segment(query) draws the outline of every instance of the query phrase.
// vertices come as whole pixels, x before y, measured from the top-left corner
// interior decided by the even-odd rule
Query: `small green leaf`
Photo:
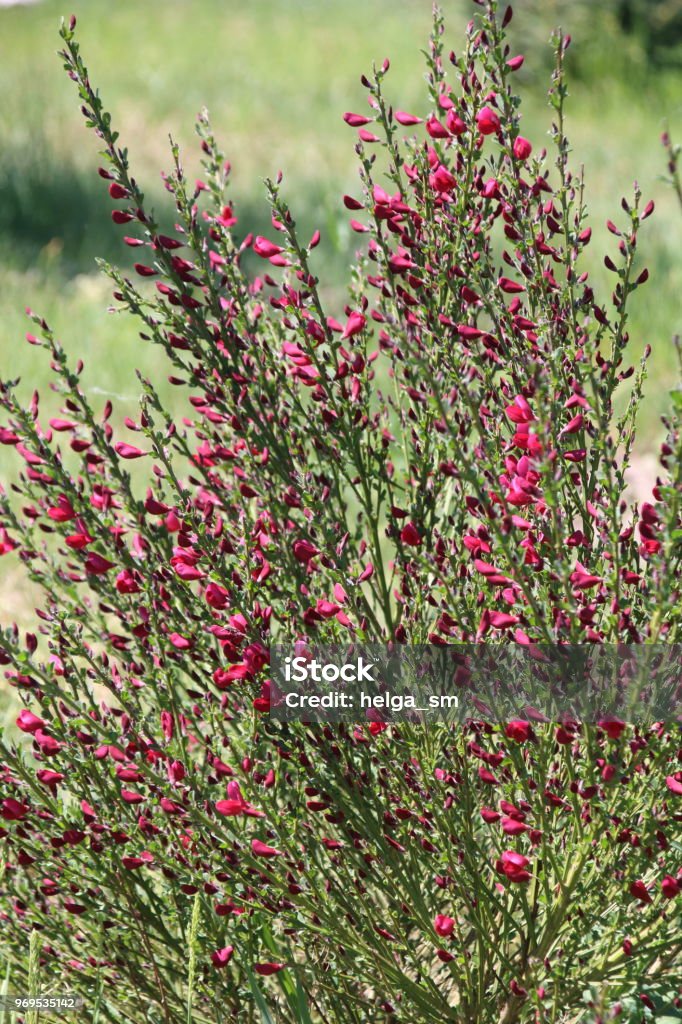
[[[299,1024],[313,1024],[307,1004],[306,995],[299,976],[296,980],[297,1011]]]
[[[260,1013],[262,1024],[276,1024],[276,1023],[270,1012],[266,1002],[250,969],[245,967],[246,972],[255,1003]]]

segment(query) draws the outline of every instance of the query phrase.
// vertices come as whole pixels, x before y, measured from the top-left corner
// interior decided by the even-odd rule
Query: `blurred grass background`
[[[233,188],[241,230],[266,231],[269,218],[261,179],[283,170],[287,199],[305,230],[320,226],[323,236],[316,265],[332,301],[339,303],[357,237],[350,232],[340,195],[356,187],[354,132],[341,121],[344,110],[364,110],[360,74],[389,55],[393,66],[387,87],[396,107],[426,114],[422,48],[426,46],[431,18],[431,0],[220,0],[164,0],[164,4],[127,0],[58,0],[0,9],[0,377],[20,376],[26,396],[35,386],[45,392],[49,381],[48,361],[24,342],[26,305],[45,315],[71,354],[85,358],[84,386],[94,394],[96,407],[113,394],[119,415],[135,415],[138,392],[135,367],[152,376],[169,402],[177,402],[158,349],[140,345],[133,322],[106,312],[111,288],[94,265],[96,255],[124,265],[131,255],[111,221],[106,185],[98,176],[97,140],[84,128],[76,92],[57,59],[59,17],[77,13],[83,56],[129,151],[134,172],[158,210],[167,204],[158,171],[169,166],[168,133],[179,140],[189,173],[198,173],[198,148],[192,122],[200,106],[206,105],[234,168]],[[652,280],[633,302],[630,327],[635,358],[648,341],[653,347],[639,450],[653,452],[660,435],[660,417],[675,373],[671,337],[680,327],[682,217],[664,180],[665,160],[659,138],[666,122],[682,137],[682,0],[519,0],[510,30],[515,51],[527,54],[516,81],[523,96],[523,131],[538,149],[548,142],[550,116],[545,97],[551,73],[550,32],[558,24],[571,34],[568,128],[575,168],[584,163],[594,234],[588,253],[594,285],[611,290],[614,280],[602,267],[603,254],[616,248],[604,225],[608,216],[618,221],[620,196],[629,195],[635,178],[658,210],[642,232],[642,252]],[[446,0],[446,50],[462,46],[464,26],[477,8],[468,0]],[[0,607],[18,594],[17,565],[1,560]],[[10,477],[17,467],[9,453],[1,451],[0,478]]]

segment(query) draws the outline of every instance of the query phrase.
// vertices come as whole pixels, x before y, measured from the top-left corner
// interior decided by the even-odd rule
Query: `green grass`
[[[158,170],[169,166],[168,133],[179,139],[190,174],[199,170],[193,117],[206,104],[234,169],[234,191],[244,229],[263,230],[269,221],[261,179],[282,169],[289,203],[305,229],[320,226],[324,233],[317,266],[337,302],[354,243],[339,196],[355,186],[354,134],[340,119],[344,109],[364,109],[359,74],[388,54],[393,64],[388,86],[396,106],[424,113],[423,55],[430,22],[430,4],[413,0],[350,0],[343,4],[302,0],[168,0],[162,5],[125,1],[73,0],[83,53],[131,156],[136,175],[158,208],[165,203]],[[111,204],[97,172],[97,141],[84,129],[75,92],[55,54],[62,5],[49,0],[35,6],[1,9],[0,116],[0,375],[21,375],[25,389],[47,389],[47,362],[22,340],[27,327],[23,307],[30,305],[51,321],[68,350],[86,359],[85,387],[94,393],[115,394],[121,415],[132,412],[138,395],[135,366],[158,381],[166,375],[158,351],[139,345],[133,324],[106,312],[110,288],[94,268],[96,255],[124,263],[130,256],[109,216]],[[682,128],[679,72],[649,73],[634,42],[614,38],[607,48],[609,5],[596,13],[580,2],[530,0],[516,11],[515,46],[531,49],[519,81],[524,95],[524,131],[539,149],[551,123],[544,99],[551,53],[546,41],[552,22],[561,20],[574,37],[569,127],[576,166],[584,162],[595,233],[588,267],[599,285],[613,286],[602,266],[603,246],[615,247],[604,226],[607,216],[617,220],[620,197],[636,178],[659,208],[643,232],[642,249],[652,280],[633,307],[631,331],[635,356],[648,341],[654,350],[643,422],[645,448],[655,441],[672,364],[670,338],[680,327],[678,297],[682,284],[679,244],[682,223],[671,193],[660,179],[665,160],[658,140],[665,118]],[[450,5],[448,44],[459,49],[473,5],[458,0]]]

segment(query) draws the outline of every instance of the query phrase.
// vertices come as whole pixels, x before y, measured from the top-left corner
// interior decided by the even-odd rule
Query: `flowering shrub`
[[[204,180],[188,182],[176,148],[166,182],[178,223],[162,234],[84,65],[71,23],[62,27],[64,65],[79,90],[85,120],[101,139],[113,219],[139,256],[134,280],[107,266],[118,307],[137,317],[143,341],[161,346],[187,402],[181,419],[165,410],[153,382],[144,379],[139,417],[114,425],[111,404],[93,410],[62,347],[39,315],[27,340],[51,359],[60,411],[41,417],[38,395],[26,406],[3,384],[1,442],[15,449],[23,470],[1,504],[0,553],[20,559],[42,595],[34,634],[5,629],[0,657],[19,702],[16,741],[1,745],[2,949],[20,991],[31,933],[32,981],[82,994],[96,1021],[121,1021],[475,1022],[638,1020],[679,1008],[680,752],[678,726],[474,720],[461,729],[375,722],[330,727],[270,720],[268,666],[271,641],[650,643],[680,639],[681,392],[674,393],[660,476],[650,502],[630,507],[625,480],[647,361],[628,365],[628,304],[648,278],[637,262],[639,231],[654,205],[626,199],[606,263],[615,278],[612,295],[596,295],[581,264],[590,239],[582,178],[570,169],[564,118],[566,37],[558,37],[550,96],[554,158],[523,134],[513,75],[524,61],[504,43],[511,9],[499,18],[492,0],[468,28],[463,52],[446,54],[438,11],[428,53],[428,96],[419,112],[395,110],[384,94],[388,61],[364,79],[368,111],[344,115],[357,136],[360,188],[343,200],[363,246],[342,311],[327,309],[312,267],[319,235],[301,240],[277,179],[267,184],[273,219],[269,237],[242,237],[228,191],[229,171],[204,114],[199,118]],[[263,266],[257,277],[242,268],[249,251]],[[629,379],[628,399],[617,412],[616,395]]]

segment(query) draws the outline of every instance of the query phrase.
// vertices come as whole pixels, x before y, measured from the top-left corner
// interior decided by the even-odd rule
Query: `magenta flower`
[[[11,797],[6,797],[0,806],[0,815],[6,820],[13,821],[17,821],[25,818],[28,813],[29,809],[27,805],[22,803]]]
[[[404,126],[412,126],[422,122],[422,119],[416,116],[403,111],[397,110],[394,115],[398,123]]]
[[[371,123],[372,119],[368,117],[354,113],[348,112],[343,115],[343,119],[350,127],[361,127],[369,123]]]
[[[682,781],[675,776],[671,775],[666,777],[666,785],[670,792],[676,795],[682,795]]]
[[[446,121],[446,125],[449,131],[453,136],[458,137],[462,135],[466,130],[466,125],[465,123],[453,107],[447,112]]]
[[[48,508],[47,514],[54,522],[66,522],[75,519],[76,515],[72,505],[66,496],[62,494],[59,497],[55,506]]]
[[[234,951],[234,946],[226,946],[211,952],[211,960],[214,966],[220,969],[227,966],[232,958]]]
[[[37,729],[42,729],[45,725],[44,720],[27,709],[22,709],[16,719],[16,724],[21,731],[28,733],[35,733]]]
[[[502,856],[496,863],[497,872],[505,875],[508,880],[514,883],[521,883],[526,882],[531,878],[531,874],[527,869],[530,863],[528,858],[514,851],[508,850],[503,852]]]
[[[440,193],[448,193],[452,191],[456,184],[456,179],[452,173],[441,163],[430,177],[430,183],[435,190]]]
[[[523,743],[529,740],[533,735],[533,731],[530,722],[523,720],[512,720],[505,727],[505,735],[509,738],[519,743]]]
[[[216,809],[221,815],[228,816],[233,816],[242,815],[254,817],[265,817],[264,812],[256,809],[244,799],[238,782],[232,780],[227,783],[227,789],[228,799],[217,801],[215,805]]]
[[[505,411],[508,418],[515,424],[527,424],[534,421],[535,417],[527,400],[521,395],[517,395],[512,404],[506,406]]]
[[[148,453],[130,444],[123,442],[119,442],[115,444],[115,449],[118,455],[122,458],[128,460],[140,458],[150,453]]]
[[[115,564],[94,551],[87,556],[85,563],[85,567],[87,572],[93,575],[103,575],[115,568]]]
[[[300,562],[306,564],[314,557],[319,554],[319,550],[311,542],[301,539],[295,541],[292,548],[295,558]]]
[[[435,916],[434,923],[434,929],[437,935],[441,937],[449,937],[452,935],[455,925],[455,919],[444,914],[440,913]]]
[[[281,254],[284,250],[282,247],[262,236],[257,236],[253,244],[253,250],[257,255],[268,259]]]
[[[598,722],[599,727],[603,729],[609,737],[611,739],[615,740],[619,739],[626,727],[626,723],[616,718],[611,718],[607,719],[603,719]]]
[[[148,851],[143,851],[139,856],[129,855],[124,855],[121,859],[123,866],[128,870],[134,871],[146,865],[153,863],[154,859],[153,855]]]
[[[630,895],[637,899],[640,904],[648,904],[652,903],[652,898],[644,881],[640,879],[633,882],[629,888]]]
[[[408,546],[416,547],[420,546],[422,542],[422,538],[417,528],[414,523],[410,521],[402,528],[400,535],[401,541]]]
[[[532,145],[527,139],[519,135],[514,141],[513,148],[514,157],[520,161],[525,161],[532,154]]]
[[[476,120],[477,126],[482,135],[489,135],[497,132],[500,128],[500,120],[498,115],[490,106],[486,105],[476,114]]]
[[[450,134],[448,130],[433,114],[426,122],[425,127],[427,132],[431,138],[438,139],[445,139],[450,137]]]
[[[281,963],[273,962],[254,963],[254,970],[258,975],[266,977],[277,973],[286,968],[286,965]]]
[[[349,316],[346,325],[342,334],[343,339],[351,338],[361,333],[364,329],[367,323],[367,319],[364,314],[359,311],[353,311]]]
[[[667,899],[671,899],[678,895],[682,891],[682,887],[677,879],[670,875],[666,875],[661,882],[661,888],[663,896]]]
[[[253,839],[251,845],[252,852],[256,857],[271,858],[283,856],[283,853],[275,848],[268,845],[257,839]]]

